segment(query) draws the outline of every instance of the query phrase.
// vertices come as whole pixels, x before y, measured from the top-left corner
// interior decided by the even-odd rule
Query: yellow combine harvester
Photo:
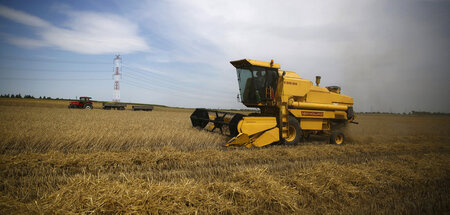
[[[293,145],[297,144],[301,138],[307,138],[310,134],[330,136],[330,143],[337,144],[344,144],[344,135],[340,128],[351,122],[355,119],[353,108],[353,98],[345,95],[340,94],[341,88],[336,86],[326,87],[320,87],[320,76],[316,76],[316,87],[311,81],[303,79],[294,72],[280,70],[280,65],[272,61],[268,62],[246,59],[229,62],[237,69],[241,101],[245,106],[259,108],[261,113],[246,115],[202,109],[196,109],[190,118],[194,127],[205,128],[210,131],[219,130],[223,133],[227,133],[233,138],[224,146],[243,146],[250,147],[255,146],[260,147],[274,143],[281,143]]]

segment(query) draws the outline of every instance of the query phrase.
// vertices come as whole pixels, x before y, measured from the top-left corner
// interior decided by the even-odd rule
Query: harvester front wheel
[[[239,133],[238,128],[237,130],[238,124],[243,118],[245,116],[241,114],[236,114],[231,120],[229,124],[229,129],[231,138],[232,137],[236,137]]]
[[[300,127],[299,122],[295,117],[290,115],[289,118],[289,128],[288,126],[289,131],[289,135],[286,139],[285,137],[285,144],[290,145],[297,145],[299,142],[302,135],[302,131]]]
[[[92,109],[92,106],[90,105],[86,105],[85,104],[84,109],[90,109],[88,110]]]
[[[336,131],[332,133],[330,137],[330,143],[333,144],[340,145],[344,143],[345,141],[345,137],[343,133],[344,132],[338,131]]]

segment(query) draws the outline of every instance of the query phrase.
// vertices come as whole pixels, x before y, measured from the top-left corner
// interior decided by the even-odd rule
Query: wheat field
[[[359,115],[359,125],[351,125],[346,129],[347,143],[341,146],[329,145],[323,137],[313,137],[297,146],[278,145],[261,148],[226,148],[222,146],[229,139],[219,134],[193,129],[188,118],[193,110],[157,107],[152,112],[112,111],[101,110],[99,104],[94,104],[94,110],[67,109],[67,101],[48,101],[28,99],[0,99],[0,214],[272,214],[445,214],[450,212],[450,116]]]

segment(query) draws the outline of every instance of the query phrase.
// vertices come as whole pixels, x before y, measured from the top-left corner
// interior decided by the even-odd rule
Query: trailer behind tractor
[[[151,111],[153,110],[153,106],[143,105],[134,105],[136,106],[132,106],[133,111]]]
[[[102,108],[106,110],[116,109],[117,110],[125,110],[125,109],[127,105],[122,103],[108,103],[104,102]]]

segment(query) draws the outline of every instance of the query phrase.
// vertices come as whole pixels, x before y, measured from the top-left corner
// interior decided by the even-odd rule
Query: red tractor
[[[69,109],[72,108],[78,108],[89,109],[93,109],[93,105],[91,100],[90,102],[91,97],[80,97],[79,101],[71,101],[68,107]]]

